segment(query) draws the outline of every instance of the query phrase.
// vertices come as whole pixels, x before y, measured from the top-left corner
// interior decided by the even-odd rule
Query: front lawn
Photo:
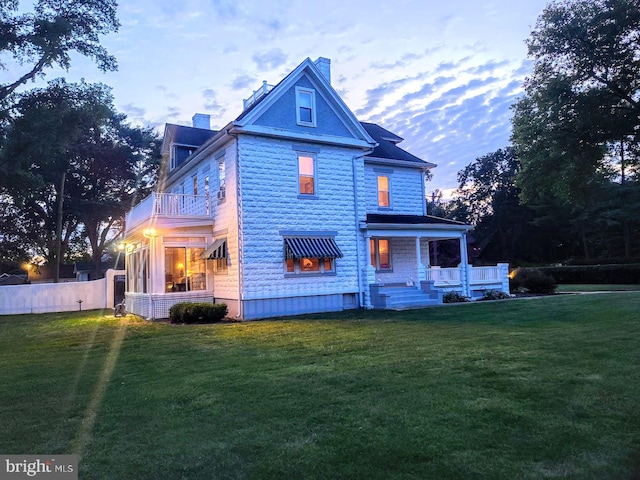
[[[636,479],[640,473],[640,293],[608,293],[456,305],[400,312],[357,312],[234,324],[183,326],[148,322],[129,317],[120,320],[99,312],[0,317],[0,452],[7,454],[80,453],[82,479],[474,479],[542,479],[549,478]]]

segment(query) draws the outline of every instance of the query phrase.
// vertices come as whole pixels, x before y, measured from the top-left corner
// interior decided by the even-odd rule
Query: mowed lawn
[[[80,479],[616,479],[640,479],[640,291],[473,303],[400,312],[353,312],[235,324],[184,326],[148,322],[132,317],[114,319],[107,311],[0,317],[0,452],[7,454],[81,454]]]

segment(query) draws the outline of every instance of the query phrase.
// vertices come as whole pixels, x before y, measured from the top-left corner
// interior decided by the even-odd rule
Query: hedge
[[[560,284],[640,284],[640,263],[634,264],[619,264],[568,266],[550,267],[541,267],[540,270],[551,275]]]
[[[194,303],[190,302],[182,302],[173,305],[169,311],[169,315],[171,323],[181,323],[185,324],[202,323],[212,323],[220,321],[228,314],[227,304]]]

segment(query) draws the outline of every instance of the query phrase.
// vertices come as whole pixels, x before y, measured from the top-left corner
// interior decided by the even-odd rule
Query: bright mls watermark
[[[78,455],[4,455],[0,454],[0,480],[29,479],[64,480],[78,480]]]

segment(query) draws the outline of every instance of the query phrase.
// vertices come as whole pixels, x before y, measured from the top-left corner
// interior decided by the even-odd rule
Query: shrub
[[[510,298],[510,295],[505,292],[498,290],[488,290],[483,292],[483,297],[479,300],[497,300],[506,299]]]
[[[469,298],[464,296],[457,292],[448,292],[443,295],[443,303],[458,303],[467,302],[471,300]]]
[[[539,294],[550,294],[554,293],[557,286],[555,279],[550,275],[538,269],[530,268],[518,268],[510,281],[510,287],[511,291],[525,290],[530,293]]]
[[[541,270],[552,275],[560,284],[640,284],[640,264],[630,264],[577,265],[553,267],[544,267]]]
[[[212,323],[220,321],[227,315],[228,311],[226,304],[195,303],[189,302],[181,302],[172,306],[169,311],[169,315],[171,323],[182,323],[186,324],[199,323]]]

